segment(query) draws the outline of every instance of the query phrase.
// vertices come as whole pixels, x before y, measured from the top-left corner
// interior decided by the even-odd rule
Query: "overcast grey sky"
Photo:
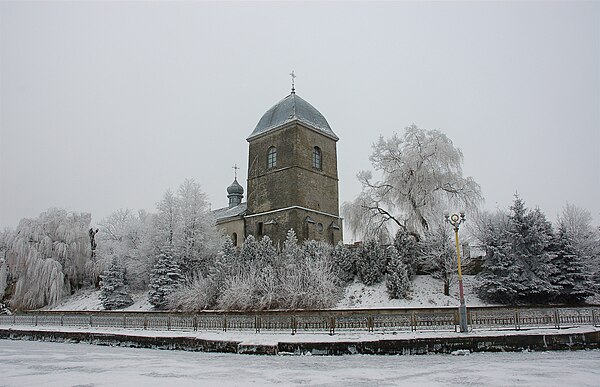
[[[240,165],[240,183],[246,181],[247,138],[264,112],[290,92],[290,70],[296,70],[296,93],[316,107],[327,119],[337,135],[341,202],[351,200],[360,192],[356,171],[370,168],[371,144],[381,135],[387,137],[413,123],[420,127],[444,131],[464,153],[464,171],[481,185],[488,209],[508,207],[517,191],[530,207],[539,206],[552,221],[567,201],[592,211],[596,224],[600,223],[600,2],[423,2],[349,3],[69,2],[1,2],[1,153],[0,226],[15,227],[22,217],[33,217],[53,206],[92,213],[94,224],[118,208],[153,210],[167,188],[176,189],[185,178],[195,178],[209,196],[213,209],[227,205],[226,188],[233,180],[233,163]]]

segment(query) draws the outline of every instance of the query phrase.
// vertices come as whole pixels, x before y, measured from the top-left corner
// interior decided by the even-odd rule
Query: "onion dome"
[[[229,208],[232,208],[241,204],[241,202],[243,198],[244,190],[242,186],[237,182],[237,178],[235,178],[233,183],[227,188],[228,195],[227,196],[229,200]]]
[[[227,193],[231,195],[232,194],[244,195],[244,190],[242,186],[237,182],[237,179],[235,179],[233,183],[227,188]]]

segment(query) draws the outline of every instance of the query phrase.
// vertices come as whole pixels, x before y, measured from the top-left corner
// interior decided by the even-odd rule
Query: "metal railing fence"
[[[340,331],[390,332],[411,331],[459,331],[458,308],[452,307],[433,308],[359,309],[329,310],[286,310],[264,311],[205,311],[196,313],[168,312],[94,311],[32,311],[0,316],[0,327],[19,326],[114,328],[175,331],[241,331],[264,332],[327,332],[331,334]],[[571,307],[564,306],[520,307],[471,307],[467,310],[469,330],[515,330],[539,328],[561,328],[585,325],[600,326],[600,305]]]

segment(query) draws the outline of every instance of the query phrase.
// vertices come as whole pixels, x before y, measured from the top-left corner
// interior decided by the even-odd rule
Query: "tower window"
[[[258,236],[262,236],[263,234],[263,222],[259,222],[258,225],[257,230],[257,234]]]
[[[322,158],[321,149],[318,147],[314,147],[313,152],[313,168],[315,168],[321,170],[322,168]]]
[[[270,169],[276,167],[277,159],[277,151],[275,147],[271,147],[268,149],[267,162],[267,168]]]

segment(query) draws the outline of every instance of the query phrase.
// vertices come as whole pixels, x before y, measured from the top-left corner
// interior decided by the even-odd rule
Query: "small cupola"
[[[227,192],[228,194],[227,196],[229,200],[229,208],[231,208],[235,207],[240,204],[241,204],[243,198],[244,190],[242,186],[237,182],[237,178],[235,178],[233,183],[227,188]]]

